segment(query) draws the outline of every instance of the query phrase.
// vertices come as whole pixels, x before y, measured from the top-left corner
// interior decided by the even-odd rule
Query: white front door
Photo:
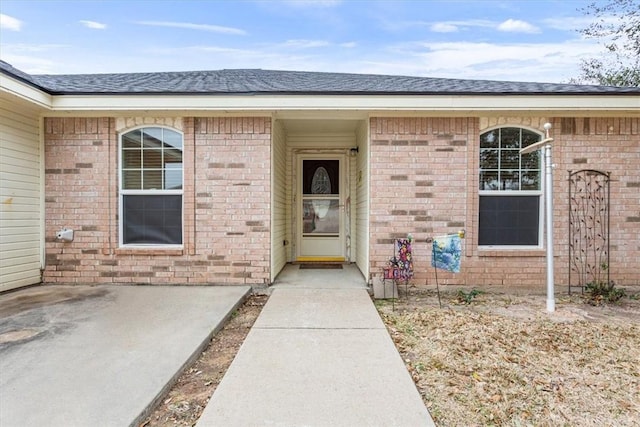
[[[344,261],[345,257],[344,224],[344,168],[345,160],[343,155],[326,156],[314,155],[305,155],[298,158],[298,184],[297,211],[298,261],[312,260],[323,261]]]

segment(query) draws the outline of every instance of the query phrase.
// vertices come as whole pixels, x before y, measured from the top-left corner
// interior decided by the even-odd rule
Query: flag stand
[[[432,249],[431,264],[434,266],[435,280],[437,293],[439,305],[439,308],[442,309],[441,297],[440,295],[438,279],[437,272],[438,268],[436,267],[435,266],[434,257],[434,253]],[[434,238],[429,238],[425,241],[428,243],[433,243]],[[426,277],[425,280],[425,286],[428,286],[428,277]]]
[[[437,272],[437,267],[434,267],[435,275],[435,279],[437,291],[438,300],[439,304],[439,308],[442,309],[442,306],[440,294],[438,281]]]
[[[437,294],[438,298],[439,306],[442,310],[442,304],[437,273],[438,267],[455,273],[460,272],[461,255],[462,249],[461,240],[465,238],[465,230],[463,229],[455,233],[433,238],[428,238],[426,243],[432,243],[432,255],[431,264],[434,268]],[[443,240],[448,243],[441,242]]]

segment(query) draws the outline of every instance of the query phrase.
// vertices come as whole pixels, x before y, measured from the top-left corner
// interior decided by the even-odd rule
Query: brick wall
[[[569,208],[567,184],[569,170],[576,171],[584,169],[592,169],[611,173],[610,192],[610,271],[611,277],[617,284],[628,285],[640,285],[640,204],[640,118],[561,118],[552,120],[555,140],[554,162],[558,165],[554,172],[554,184],[556,189],[562,188],[555,202],[555,210],[562,221],[556,228],[556,237],[562,245],[558,248],[565,271],[558,272],[565,281],[568,273],[565,260],[568,255],[568,241],[565,236],[567,224],[566,215]]]
[[[270,173],[270,118],[189,118],[179,119],[47,118],[45,122],[45,169],[46,263],[44,278],[46,282],[71,283],[131,283],[178,284],[235,283],[262,284],[269,280]],[[184,132],[184,248],[179,250],[146,250],[118,248],[118,132],[142,125],[165,125]],[[55,232],[63,227],[75,229],[75,241],[68,243],[57,242]]]
[[[423,282],[433,269],[426,268],[431,252],[426,240],[431,237],[456,232],[467,227],[467,207],[469,202],[467,194],[470,183],[470,168],[467,157],[468,146],[478,138],[478,120],[471,118],[372,118],[370,122],[371,155],[370,262],[372,274],[380,276],[382,268],[393,254],[393,242],[395,238],[404,237],[410,232],[415,240],[413,247],[415,256],[416,282]],[[447,274],[442,274],[443,281],[447,281]]]
[[[196,252],[206,254],[207,272],[215,281],[236,283],[245,281],[262,284],[269,282],[270,252],[270,145],[271,121],[267,118],[196,118],[194,139],[196,156],[194,167],[195,173],[195,222],[197,226],[195,240]]]
[[[116,176],[109,170],[116,165],[116,139],[113,120],[109,118],[57,118],[45,120],[45,231],[46,251],[44,282],[91,282],[104,280],[102,274],[111,268],[103,264],[104,255],[112,244],[111,214],[113,210],[111,194],[117,190],[117,182],[113,181]],[[74,242],[67,244],[58,242],[55,238],[56,232],[64,227],[75,230]]]
[[[262,284],[269,281],[270,249],[270,118],[225,118],[120,119],[108,118],[46,118],[45,123],[45,164],[46,265],[44,276],[46,282],[74,283],[239,283]],[[639,118],[599,118],[491,117],[483,118],[371,118],[370,123],[371,162],[370,263],[372,274],[378,276],[393,252],[392,240],[413,233],[417,283],[435,283],[430,261],[431,248],[425,239],[466,229],[462,273],[437,273],[441,283],[476,285],[539,285],[545,282],[545,250],[512,251],[479,250],[477,246],[478,186],[478,135],[489,128],[505,125],[541,130],[545,120],[553,122],[554,149],[555,267],[557,284],[567,284],[568,271],[567,229],[568,217],[567,170],[590,168],[611,172],[611,278],[621,285],[639,284],[640,244],[640,122]],[[118,248],[118,133],[143,124],[169,126],[184,132],[185,179],[184,184],[184,248],[180,250],[137,250]],[[65,226],[76,231],[73,243],[56,242],[55,232]]]
[[[568,283],[568,170],[590,168],[612,172],[611,199],[611,278],[621,285],[640,284],[640,273],[637,268],[640,263],[640,120],[636,118],[589,118],[493,117],[484,118],[372,118],[370,123],[371,145],[371,202],[370,259],[372,275],[380,277],[382,268],[393,254],[393,239],[413,234],[416,283],[434,283],[434,272],[430,265],[431,247],[426,241],[429,237],[453,233],[460,229],[466,230],[461,274],[438,271],[439,282],[445,284],[529,286],[543,286],[546,281],[546,250],[479,250],[477,245],[478,213],[478,134],[497,126],[519,126],[540,131],[547,120],[553,124],[552,135],[556,140],[553,151],[554,171],[554,221],[555,281],[560,285]]]

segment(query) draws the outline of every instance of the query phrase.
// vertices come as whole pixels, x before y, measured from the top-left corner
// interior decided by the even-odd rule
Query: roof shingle
[[[88,95],[111,94],[290,94],[385,95],[467,95],[480,94],[491,95],[514,94],[518,95],[557,94],[640,94],[640,88],[628,88],[566,84],[454,79],[382,75],[247,69],[200,71],[105,74],[49,75],[30,75],[16,69],[6,62],[0,61],[0,71],[13,76],[50,94],[84,94]]]

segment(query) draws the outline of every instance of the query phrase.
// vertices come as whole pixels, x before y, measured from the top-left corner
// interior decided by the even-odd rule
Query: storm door
[[[342,192],[343,184],[343,159],[339,157],[330,158],[302,157],[299,162],[300,180],[298,196],[298,260],[339,261],[344,261],[344,205]]]

